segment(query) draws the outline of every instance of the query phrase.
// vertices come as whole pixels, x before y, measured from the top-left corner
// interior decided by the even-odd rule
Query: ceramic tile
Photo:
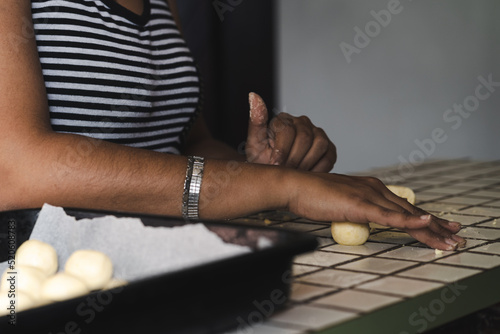
[[[479,207],[474,207],[464,210],[460,211],[460,213],[465,213],[475,215],[480,215],[492,217],[500,217],[500,208]]]
[[[420,206],[420,208],[426,211],[443,212],[455,212],[461,209],[466,207],[468,205],[452,204],[436,202],[432,202],[434,203],[426,203]]]
[[[398,276],[414,278],[433,280],[447,283],[451,283],[458,280],[471,276],[480,272],[479,270],[466,268],[454,267],[436,264],[425,264],[421,266],[407,270],[403,272],[397,274]]]
[[[418,181],[415,181],[411,182],[405,183],[402,185],[410,188],[415,191],[417,191],[420,189],[424,188],[429,187],[429,184],[424,182]]]
[[[311,265],[327,267],[358,258],[358,256],[350,255],[319,251],[313,251],[315,252],[308,253],[304,255],[297,256],[294,261],[295,263],[302,264],[307,264]]]
[[[314,301],[313,304],[318,304],[352,310],[356,312],[366,312],[373,311],[382,307],[401,301],[402,299],[395,297],[354,290],[344,290]]]
[[[460,181],[460,182],[454,185],[453,187],[459,190],[464,191],[478,190],[484,187],[485,186],[480,184],[474,183],[470,183],[466,181]]]
[[[314,329],[316,330],[342,322],[357,316],[355,313],[323,308],[319,307],[303,305],[297,305],[274,315],[271,323],[278,322],[297,325],[307,329]]]
[[[473,193],[468,193],[469,196],[476,196],[480,197],[491,198],[500,199],[500,192],[496,191],[488,190],[479,190],[481,191],[471,192]]]
[[[359,285],[356,289],[359,290],[365,290],[385,293],[403,296],[406,297],[412,297],[443,286],[442,283],[431,282],[399,277],[388,276],[380,279]]]
[[[472,179],[467,180],[467,182],[475,184],[488,186],[489,185],[494,184],[500,181],[499,179],[495,178],[489,178],[490,177],[486,178]]]
[[[331,232],[331,228],[329,227],[323,227],[323,228],[309,233],[311,234],[318,237],[328,238],[332,238]],[[332,240],[333,242],[333,239]]]
[[[493,228],[500,229],[500,218],[493,218],[495,219],[491,219],[483,223],[477,225],[477,226],[482,227],[488,227]]]
[[[458,235],[464,238],[471,239],[494,240],[500,238],[500,229],[496,229],[480,227],[464,227],[459,233],[458,231]]]
[[[465,250],[470,248],[475,247],[479,245],[487,243],[487,241],[486,240],[472,239],[467,239],[466,242],[467,242],[465,247],[458,249],[461,250]],[[415,247],[418,247],[430,249],[427,245],[424,244],[419,242],[419,243],[414,244],[411,246]],[[443,251],[443,255],[449,255],[455,253],[455,251]]]
[[[253,326],[249,326],[248,322],[244,323],[239,322],[241,323],[235,330],[228,332],[223,333],[226,334],[299,334],[304,333],[304,330],[300,329],[280,328],[266,322],[261,324],[260,323]]]
[[[448,195],[447,194],[431,192],[430,191],[427,191],[423,192],[416,192],[416,200],[417,202],[430,201],[438,199]]]
[[[479,254],[469,252],[465,252],[450,256],[443,259],[437,261],[437,263],[444,263],[462,266],[481,268],[487,269],[495,267],[500,265],[500,257],[495,255],[491,255]]]
[[[427,192],[431,192],[441,194],[445,196],[454,195],[468,191],[465,189],[457,189],[456,187],[452,187],[448,185],[445,185],[441,186],[436,186],[432,188],[426,188],[425,191]]]
[[[293,264],[292,267],[292,276],[298,276],[309,273],[315,271],[321,269],[315,266],[310,266],[297,264]]]
[[[438,214],[436,215],[440,218],[445,219],[451,221],[455,221],[460,223],[465,226],[466,225],[477,223],[486,219],[488,219],[483,216],[463,215],[459,213],[443,213],[442,215]]]
[[[317,237],[316,239],[318,242],[318,249],[323,247],[328,246],[335,244],[335,243],[331,236],[329,237]]]
[[[320,271],[316,272],[297,278],[297,282],[298,281],[323,285],[344,288],[348,288],[355,285],[380,277],[372,274],[359,273],[341,270],[331,269],[325,269]]]
[[[336,291],[339,289],[333,288],[329,288],[306,284],[297,282],[291,284],[291,300],[300,302]]]
[[[358,261],[339,266],[338,269],[344,269],[360,271],[378,274],[389,274],[402,269],[413,266],[417,263],[414,262],[404,261],[384,259],[380,258],[366,258]]]
[[[500,200],[495,200],[495,201],[487,203],[485,206],[490,207],[500,207]]]
[[[493,254],[500,255],[500,242],[496,242],[494,243],[488,244],[472,249],[471,252],[477,252]]]
[[[286,223],[282,223],[275,225],[273,225],[273,227],[284,228],[302,232],[308,232],[316,230],[322,228],[324,228],[324,225],[316,224],[304,224],[292,222],[288,222]]]
[[[385,232],[378,233],[370,236],[368,240],[373,241],[385,243],[402,244],[408,244],[416,241],[416,240],[407,234],[403,232],[383,231]]]
[[[464,196],[454,196],[454,197],[443,199],[440,200],[441,203],[452,204],[472,205],[476,205],[484,203],[489,201],[489,199],[480,198],[476,198]]]
[[[444,256],[444,254],[436,254],[435,249],[426,248],[422,248],[407,246],[403,246],[403,247],[384,253],[377,255],[377,257],[408,260],[414,261],[425,262],[432,261],[440,258]]]
[[[364,245],[356,246],[345,246],[337,244],[323,248],[322,249],[323,251],[327,251],[345,253],[353,254],[358,255],[371,255],[396,246],[394,244],[390,244],[370,242],[366,242]]]

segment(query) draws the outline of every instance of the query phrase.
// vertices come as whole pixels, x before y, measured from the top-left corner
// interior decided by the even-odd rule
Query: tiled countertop
[[[417,205],[438,216],[460,222],[465,226],[458,234],[467,239],[467,247],[458,251],[438,253],[415,240],[405,233],[381,226],[372,226],[372,232],[367,243],[362,246],[343,246],[333,243],[330,232],[330,223],[309,221],[284,213],[263,214],[259,216],[240,220],[247,223],[299,230],[317,236],[320,244],[316,251],[294,258],[291,301],[284,310],[276,313],[263,323],[258,313],[250,315],[246,322],[250,327],[241,326],[231,333],[260,334],[335,333],[419,333],[496,303],[500,302],[500,208],[500,162],[484,162],[464,160],[430,161],[418,166],[412,166],[413,171],[403,170],[399,166],[369,171],[363,174],[379,177],[387,184],[398,184],[411,187],[417,195]]]

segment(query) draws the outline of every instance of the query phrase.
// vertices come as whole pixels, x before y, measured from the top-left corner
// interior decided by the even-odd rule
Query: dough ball
[[[38,240],[28,240],[21,245],[16,252],[16,262],[17,266],[31,266],[39,269],[47,276],[53,275],[57,271],[58,263],[56,250],[49,244]]]
[[[101,252],[93,250],[77,250],[70,256],[65,265],[65,272],[78,278],[86,284],[90,290],[96,290],[101,289],[111,280],[113,272],[112,262],[108,256]]]
[[[412,189],[407,187],[394,185],[387,185],[387,188],[391,191],[396,195],[403,198],[407,199],[407,201],[411,204],[415,204],[416,198],[415,194]]]
[[[15,291],[22,292],[30,296],[35,302],[39,302],[41,298],[41,291],[43,283],[47,277],[45,275],[40,269],[33,267],[19,265],[13,270],[7,269],[2,276],[1,281],[0,291],[8,291],[12,283],[16,284]],[[11,272],[15,272],[17,274],[12,274]]]
[[[80,296],[84,295],[90,292],[90,291],[86,284],[79,279],[71,275],[64,272],[59,272],[45,280],[43,284],[41,293],[42,301],[47,302],[61,301],[74,298]]]
[[[367,240],[370,234],[370,228],[368,224],[364,224],[347,222],[332,222],[331,227],[331,231],[333,239],[339,244],[349,246],[355,246],[364,244]]]
[[[20,291],[15,291],[15,297],[10,295],[9,290],[0,292],[0,316],[9,315],[11,311],[10,307],[14,307],[13,312],[20,312],[28,309],[33,308],[38,306],[38,304],[30,295]]]
[[[121,279],[113,278],[104,286],[103,290],[108,290],[123,286],[127,285],[129,283],[126,281]]]

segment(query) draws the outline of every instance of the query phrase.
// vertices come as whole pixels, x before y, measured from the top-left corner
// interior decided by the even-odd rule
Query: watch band
[[[182,214],[185,219],[199,219],[199,201],[202,181],[204,169],[204,158],[196,156],[188,156],[188,163],[186,173],[186,177],[184,185],[183,199],[182,210]]]

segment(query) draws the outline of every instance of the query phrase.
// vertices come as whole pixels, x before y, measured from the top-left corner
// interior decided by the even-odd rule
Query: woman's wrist
[[[233,161],[207,159],[205,163],[205,170],[201,189],[199,210],[201,218],[227,219],[249,215],[261,211],[286,209],[288,206],[290,181],[288,176],[290,172],[289,168]]]

